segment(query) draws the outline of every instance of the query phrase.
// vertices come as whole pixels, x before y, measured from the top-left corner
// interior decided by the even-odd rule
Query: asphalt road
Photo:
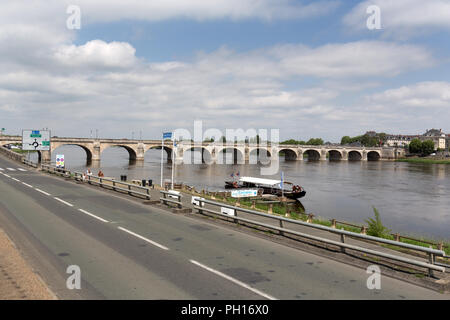
[[[317,299],[450,299],[448,296],[382,275],[380,290],[369,290],[366,285],[368,275],[365,270],[350,266],[221,226],[176,214],[107,192],[36,172],[0,156],[0,223],[55,294],[65,299]],[[82,280],[81,289],[68,290],[65,282],[69,276],[66,272],[68,265],[80,266]]]

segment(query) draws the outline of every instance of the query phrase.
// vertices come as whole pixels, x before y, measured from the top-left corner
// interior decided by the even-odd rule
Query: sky
[[[192,132],[195,121],[202,121],[203,128],[257,130],[279,129],[280,140],[320,137],[326,141],[339,142],[343,135],[355,136],[372,130],[395,134],[419,134],[436,127],[450,134],[450,0],[374,0],[366,1],[322,0],[318,1],[296,0],[77,0],[1,0],[0,5],[0,125],[7,134],[20,134],[22,130],[48,128],[57,136],[88,137],[93,132],[104,138],[133,138],[158,139],[162,132],[183,128]],[[379,8],[379,16],[368,10],[371,5]],[[368,28],[368,24],[379,21],[379,28]]]

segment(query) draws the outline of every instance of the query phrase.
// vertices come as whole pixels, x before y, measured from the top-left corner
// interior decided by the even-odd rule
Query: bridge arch
[[[113,148],[123,148],[128,152],[129,156],[129,160],[136,160],[137,158],[137,152],[131,147],[127,145],[116,144],[112,144],[110,145],[106,145],[106,146],[102,148],[101,152],[105,151],[106,149]]]
[[[361,152],[356,150],[350,150],[348,153],[348,160],[351,161],[361,161],[363,158],[363,156]]]
[[[379,161],[381,158],[381,153],[378,151],[374,150],[367,152],[367,160],[370,161]]]
[[[312,149],[306,149],[304,150],[303,151],[303,156],[309,160],[307,161],[319,161],[321,156],[320,150]]]
[[[53,154],[57,154],[56,150],[61,147],[66,146],[75,146],[79,147],[85,151],[86,155],[86,160],[88,163],[92,161],[93,156],[92,152],[90,148],[82,144],[70,143],[57,143],[51,145],[51,153]],[[42,156],[42,152],[40,151],[38,151],[38,161],[41,162]]]
[[[288,148],[282,148],[284,149],[279,149],[278,152],[279,156],[284,156],[285,161],[293,161],[297,160],[298,156],[297,152],[292,149]]]
[[[248,161],[249,159],[249,164],[255,164],[259,163],[266,164],[271,161],[270,160],[271,156],[271,152],[267,149],[262,147],[257,147],[250,150],[249,149],[249,154]]]
[[[183,150],[182,154],[183,158],[183,163],[186,164],[203,164],[201,163],[211,164],[213,161],[212,156],[210,152],[206,147],[200,146],[192,146],[194,147],[189,147]]]
[[[218,150],[217,155],[217,163],[220,164],[244,164],[245,160],[243,152],[238,149],[239,148],[229,147],[225,147]]]
[[[167,162],[171,162],[172,160],[172,146],[169,146],[165,145],[164,148],[164,150],[166,154],[167,158]],[[162,146],[163,145],[155,145],[148,147],[144,152],[144,157],[146,153],[151,150],[161,150]],[[182,151],[181,152],[182,154]]]
[[[328,150],[328,157],[329,161],[339,161],[343,159],[343,155],[341,151],[337,150]]]

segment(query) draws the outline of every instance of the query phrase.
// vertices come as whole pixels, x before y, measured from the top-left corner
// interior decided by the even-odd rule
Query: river
[[[364,223],[366,219],[373,217],[373,206],[379,210],[383,224],[389,227],[394,232],[414,236],[423,236],[433,239],[450,239],[450,165],[421,164],[381,161],[359,162],[343,161],[339,162],[321,161],[286,161],[280,159],[280,170],[284,171],[285,180],[303,186],[307,193],[302,202],[308,213],[313,213],[319,217],[357,223]],[[81,148],[74,146],[63,146],[52,152],[52,159],[55,160],[56,154],[64,154],[66,169],[84,171],[90,166],[95,176],[100,168],[107,177],[120,178],[120,175],[127,175],[129,179],[151,179],[156,183],[160,184],[160,150],[151,150],[147,152],[143,163],[130,163],[128,152],[122,148],[109,148],[102,153],[101,163],[86,164],[86,154]],[[239,172],[241,176],[260,176],[260,165],[211,165],[176,165],[176,181],[213,191],[223,189],[224,180],[229,178],[231,173]],[[167,180],[171,177],[171,164],[164,162],[164,175]],[[279,174],[272,176],[264,176],[264,178],[281,178]],[[30,154],[31,159],[36,160],[38,154]]]

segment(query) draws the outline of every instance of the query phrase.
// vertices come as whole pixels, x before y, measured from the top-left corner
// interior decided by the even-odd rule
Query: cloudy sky
[[[343,135],[355,135],[371,130],[393,133],[417,134],[434,127],[450,133],[450,0],[375,0],[365,1],[331,0],[312,1],[304,0],[72,0],[1,0],[0,5],[0,124],[9,134],[20,133],[23,128],[50,128],[53,135],[87,137],[97,129],[101,137],[138,137],[141,130],[144,138],[159,138],[162,131],[180,128],[192,129],[194,120],[203,120],[203,128],[280,129],[281,139],[320,137],[330,141],[339,141]],[[369,5],[379,6],[381,15],[381,29],[368,30],[367,24]],[[69,29],[76,21],[67,9],[72,5],[78,6],[81,13],[81,29]]]

